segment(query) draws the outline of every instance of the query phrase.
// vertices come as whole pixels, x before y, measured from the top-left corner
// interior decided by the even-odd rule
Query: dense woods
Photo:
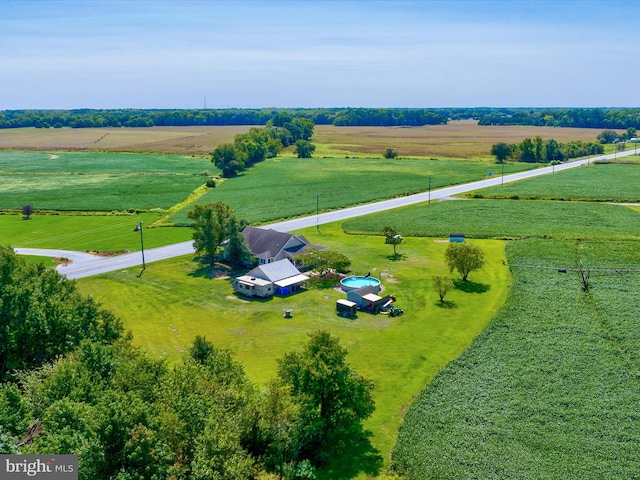
[[[208,125],[214,126],[237,125],[264,125],[279,114],[284,113],[293,117],[310,119],[317,125],[356,126],[416,126],[445,124],[450,120],[477,119],[481,125],[525,125],[612,129],[640,128],[640,108],[588,108],[556,109],[494,108],[356,108],[266,109],[168,109],[158,110],[124,109],[30,110],[10,110],[0,111],[0,128],[34,127],[39,128],[59,128],[181,126]]]

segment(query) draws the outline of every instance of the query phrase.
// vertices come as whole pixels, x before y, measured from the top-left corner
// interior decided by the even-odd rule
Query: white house
[[[276,295],[285,295],[297,292],[306,287],[306,283],[309,277],[300,273],[300,271],[287,259],[283,259],[271,263],[260,265],[247,273],[234,279],[232,283],[234,291],[249,297],[259,297],[266,298]]]

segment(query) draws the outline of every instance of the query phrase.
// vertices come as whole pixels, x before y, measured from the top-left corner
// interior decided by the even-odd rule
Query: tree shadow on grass
[[[382,468],[383,464],[383,459],[378,450],[373,447],[370,441],[372,434],[368,429],[352,440],[345,441],[341,454],[333,456],[327,465],[318,469],[317,474],[318,480],[345,480],[354,478],[363,473],[367,474],[367,478],[377,476]]]
[[[445,300],[441,302],[440,301],[436,302],[435,305],[440,308],[450,309],[457,308],[457,304],[454,302]]]
[[[454,280],[453,282],[456,290],[462,291],[466,293],[474,293],[479,294],[488,292],[490,290],[491,286],[487,284],[483,284],[470,281]]]
[[[408,257],[404,254],[396,253],[397,254],[388,255],[386,258],[391,261],[395,261],[406,260],[407,258]]]

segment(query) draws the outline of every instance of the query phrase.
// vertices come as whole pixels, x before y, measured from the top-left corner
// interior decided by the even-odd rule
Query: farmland
[[[299,347],[308,333],[323,327],[340,337],[356,370],[375,381],[376,412],[365,426],[373,432],[372,442],[388,462],[401,424],[403,429],[394,451],[395,469],[411,478],[631,478],[639,467],[633,453],[640,448],[636,424],[639,331],[632,323],[640,314],[638,276],[593,277],[590,292],[582,293],[576,273],[560,274],[556,270],[508,269],[503,262],[571,268],[581,260],[591,268],[638,268],[640,232],[638,209],[602,204],[601,200],[632,201],[638,189],[637,165],[595,165],[479,192],[475,195],[509,200],[480,198],[419,205],[299,232],[312,241],[349,255],[354,273],[372,272],[407,313],[397,319],[360,313],[354,321],[335,316],[335,300],[345,295],[331,288],[314,288],[295,296],[251,301],[232,294],[227,271],[214,278],[189,256],[153,264],[138,278],[139,269],[127,269],[77,281],[80,288],[122,318],[138,346],[170,363],[178,359],[197,335],[203,335],[241,360],[251,379],[261,386],[274,376],[277,358]],[[455,122],[448,126],[410,128],[316,127],[317,158],[302,161],[287,154],[263,163],[205,192],[198,189],[215,170],[204,152],[242,130],[210,133],[221,126],[141,129],[33,130],[0,131],[0,145],[47,151],[0,151],[0,210],[7,210],[12,187],[14,211],[32,199],[35,207],[61,211],[22,222],[19,215],[0,215],[0,244],[103,251],[137,250],[140,238],[132,229],[140,221],[149,226],[162,217],[181,224],[190,205],[187,196],[197,190],[205,195],[194,201],[225,201],[254,224],[316,212],[316,199],[321,211],[424,190],[431,176],[432,188],[482,178],[497,167],[487,153],[492,143],[542,135],[561,141],[596,138],[593,130],[522,127],[479,127],[472,122]],[[443,261],[448,233],[460,230],[485,250],[487,265],[470,276],[470,283],[457,282],[442,306],[431,286],[431,275],[449,275]],[[145,228],[145,248],[188,240],[190,228]],[[405,238],[396,260],[380,234],[386,225],[394,225]],[[382,161],[380,153],[388,146],[398,149],[402,158]],[[117,153],[121,151],[172,152],[177,154]],[[73,183],[76,177],[94,178],[94,183]],[[294,319],[282,318],[284,308],[292,308]],[[426,384],[403,423],[404,413]],[[508,164],[507,168],[531,168]]]
[[[381,156],[387,147],[393,147],[402,156],[470,158],[490,158],[489,152],[492,144],[498,142],[517,143],[524,139],[540,136],[544,139],[553,138],[560,142],[576,140],[594,141],[599,131],[594,129],[508,126],[478,126],[476,120],[453,121],[446,125],[404,128],[398,127],[339,127],[320,125],[315,127],[313,141],[317,146],[315,157],[332,156],[342,158],[353,155],[366,157]],[[21,128],[0,130],[0,149],[59,150],[113,151],[126,152],[197,154],[210,154],[218,144],[232,141],[236,134],[248,131],[249,126],[227,127],[192,126],[186,127],[52,129]]]
[[[639,273],[592,277],[589,293],[583,292],[576,273],[560,274],[556,270],[514,269],[511,291],[504,308],[464,354],[440,372],[422,392],[408,411],[393,454],[394,468],[409,479],[512,478],[568,479],[635,478],[640,469],[637,453],[640,446],[637,407],[640,397],[638,387],[640,328],[637,321],[640,305]],[[576,265],[579,259],[592,268],[639,268],[640,255],[637,243],[611,242],[563,242],[537,239],[510,243],[507,250],[508,262],[543,266]]]
[[[640,169],[638,164],[627,163],[617,164],[601,164],[597,163],[586,168],[580,168],[570,173],[570,177],[565,176],[565,173],[502,186],[485,189],[480,192],[471,192],[465,195],[469,197],[478,196],[485,198],[507,198],[559,200],[576,200],[623,203],[628,202],[640,202]],[[630,161],[628,156],[626,162]]]

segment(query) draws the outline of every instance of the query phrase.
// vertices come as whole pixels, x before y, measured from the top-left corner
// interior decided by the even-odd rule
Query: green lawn
[[[403,236],[432,236],[447,237],[452,232],[461,232],[472,238],[519,238],[530,237],[553,238],[599,238],[604,239],[640,237],[640,215],[635,211],[627,207],[613,205],[578,202],[512,200],[474,200],[444,201],[443,202],[418,205],[353,219],[345,222],[342,227],[349,233],[379,233],[387,225],[395,225]]]
[[[461,357],[441,371],[420,395],[408,411],[393,454],[395,469],[409,479],[466,479],[470,478],[549,479],[633,479],[640,473],[639,385],[640,304],[639,273],[609,276],[592,275],[589,293],[583,293],[578,275],[548,270],[514,268],[512,288],[504,308]],[[511,263],[551,266],[576,266],[581,259],[589,267],[639,269],[640,255],[637,242],[573,242],[536,239],[512,242],[508,247],[508,258]]]
[[[464,194],[468,197],[480,196],[484,198],[511,198],[516,196],[522,199],[581,200],[608,202],[640,202],[640,164],[593,164],[587,167],[576,168],[515,183],[509,183],[502,186],[489,188]]]
[[[132,230],[141,220],[143,223],[143,237],[145,248],[151,248],[189,240],[192,235],[192,228],[149,228],[145,227],[158,218],[158,214],[120,215],[105,215],[101,216],[83,215],[40,215],[36,214],[29,220],[22,220],[20,215],[0,215],[0,244],[27,248],[49,248],[82,251],[116,251],[123,250],[136,251],[140,249],[140,234]]]
[[[377,158],[319,158],[305,159],[278,157],[256,165],[238,177],[226,180],[220,185],[200,198],[199,202],[221,201],[232,206],[239,217],[256,224],[315,213],[318,206],[321,212],[364,203],[426,191],[429,187],[430,176],[432,189],[486,178],[488,172],[495,170],[496,165],[488,162],[438,159],[402,159],[388,160]],[[173,216],[170,220],[179,224],[190,222],[185,216],[190,206]],[[530,164],[509,165],[510,172],[536,168]]]
[[[179,258],[149,265],[142,278],[136,278],[139,268],[77,281],[82,291],[93,296],[123,319],[127,328],[132,330],[135,342],[153,354],[174,360],[187,349],[196,335],[204,335],[218,347],[228,348],[245,366],[250,378],[261,385],[275,376],[276,360],[304,343],[307,333],[324,328],[341,339],[341,343],[350,350],[349,360],[357,371],[375,381],[376,412],[366,426],[374,433],[373,443],[387,460],[404,411],[418,392],[441,368],[460,354],[500,308],[505,298],[509,280],[509,271],[500,263],[504,256],[503,241],[477,241],[486,252],[488,264],[483,269],[470,275],[471,283],[449,293],[447,309],[437,305],[437,295],[431,289],[431,275],[448,275],[443,263],[446,244],[432,239],[407,239],[397,250],[403,257],[398,261],[389,260],[393,249],[379,236],[351,236],[343,234],[339,225],[326,225],[319,235],[314,228],[303,232],[311,242],[339,250],[353,260],[352,271],[362,274],[368,272],[381,279],[385,292],[396,295],[399,305],[407,313],[397,318],[360,313],[355,320],[345,319],[335,314],[335,301],[347,295],[332,289],[314,289],[289,297],[266,300],[247,300],[232,293],[229,279],[209,279],[191,258]],[[293,308],[294,319],[283,319],[284,308]]]

